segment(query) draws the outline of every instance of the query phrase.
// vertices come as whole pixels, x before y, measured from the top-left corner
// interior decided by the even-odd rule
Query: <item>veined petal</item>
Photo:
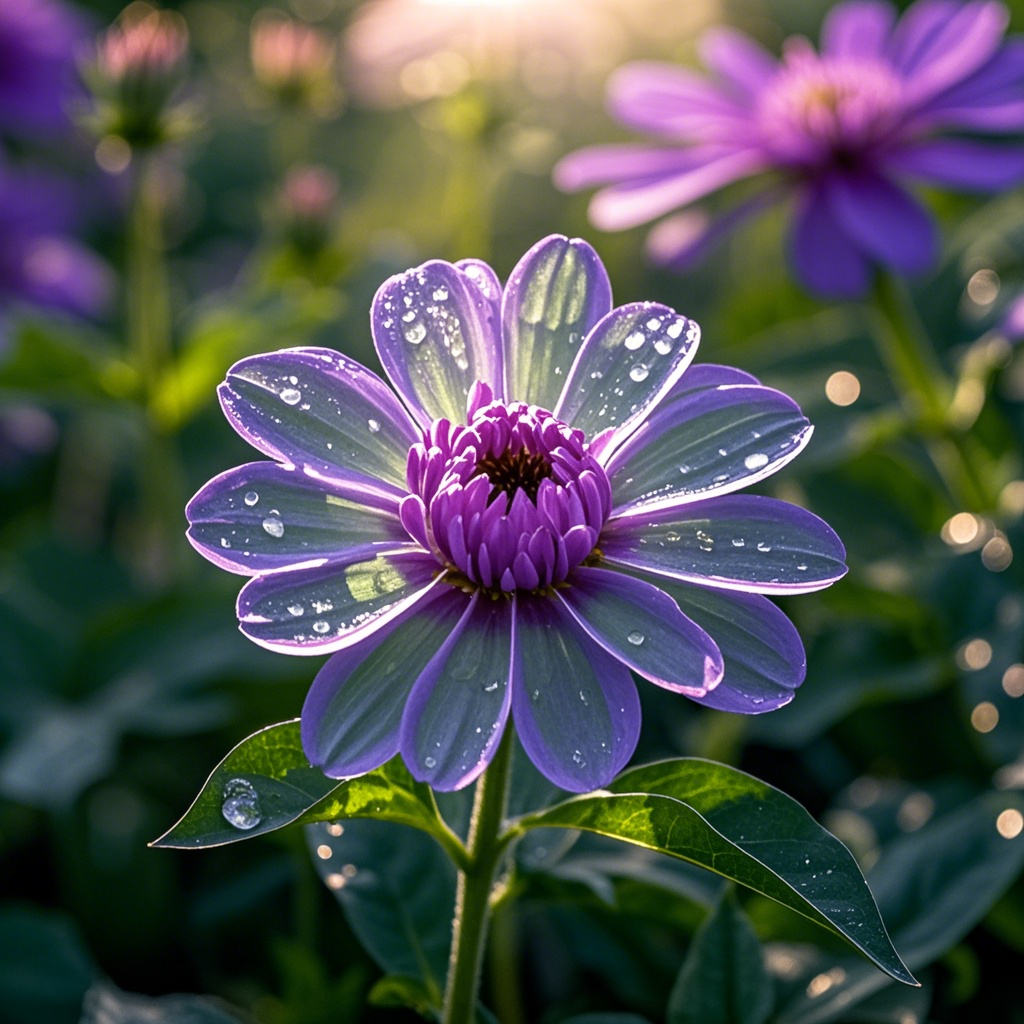
[[[870,266],[867,259],[840,226],[821,189],[816,189],[802,198],[796,213],[790,239],[791,258],[797,275],[807,288],[823,297],[836,298],[855,298],[866,292],[870,279]]]
[[[582,240],[553,235],[543,240],[526,253],[512,272],[506,287],[502,312],[505,355],[506,393],[510,399],[527,402],[548,410],[553,409],[584,337],[611,308],[611,287],[603,264],[591,246]]]
[[[214,478],[196,494],[185,509],[190,524],[186,535],[195,548],[214,564],[233,572],[247,575],[284,569],[303,563],[330,558],[371,557],[377,550],[391,550],[408,544],[410,539],[397,517],[397,501],[325,478],[313,478],[295,467],[269,462],[256,462],[237,467]]]
[[[772,474],[793,459],[805,447],[813,429],[795,402],[780,392],[758,385],[732,385],[690,392],[664,401],[611,456],[606,465],[613,492],[613,515],[631,515],[739,490]]]
[[[225,415],[238,433],[261,452],[281,461],[303,467],[319,475],[359,484],[397,498],[405,494],[406,455],[410,446],[420,439],[419,432],[386,383],[363,366],[330,349],[297,348],[246,358],[232,366],[218,392]]]
[[[492,305],[478,281],[450,263],[431,261],[388,279],[379,289],[372,303],[371,321],[375,347],[389,377],[418,422],[426,429],[434,419],[445,417],[458,423],[465,414],[467,395],[477,379],[501,390],[501,351],[492,320]]]
[[[262,646],[287,653],[317,655],[340,650],[359,641],[393,619],[408,614],[442,578],[436,560],[411,545],[406,549],[370,558],[336,559],[317,566],[257,576],[243,587],[238,598],[238,615],[243,633]]]
[[[964,139],[935,139],[916,143],[889,157],[887,162],[889,169],[919,177],[930,183],[951,188],[984,191],[1000,191],[1012,188],[1024,181],[1024,148]]]
[[[680,399],[694,391],[728,385],[760,385],[758,379],[749,373],[734,367],[710,363],[691,364],[686,372],[676,383],[668,395],[662,402],[659,408],[659,412],[667,407],[667,403]]]
[[[803,593],[824,588],[846,574],[845,551],[838,537],[825,522],[802,508],[768,497],[749,495],[727,495],[653,513],[610,519],[598,542],[601,552],[610,565],[643,570],[658,575],[725,589],[765,593]]]
[[[332,655],[316,676],[304,703],[301,720],[302,742],[308,760],[333,778],[349,777],[373,770],[398,753],[400,724],[405,705],[417,677],[458,622],[470,598],[454,587],[440,587],[434,589],[407,617],[387,623],[364,640]]]
[[[613,656],[658,686],[694,697],[701,697],[718,685],[723,675],[722,656],[714,640],[703,629],[681,612],[674,600],[656,586],[626,574],[601,569],[580,567],[571,575],[569,586],[555,593],[588,635]]]
[[[848,0],[830,9],[823,23],[821,34],[821,52],[836,57],[866,58],[883,56],[895,19],[895,8],[883,0]]]
[[[498,340],[501,336],[501,307],[503,292],[502,284],[493,268],[484,261],[470,258],[456,261],[454,264],[480,293],[484,300],[484,305],[480,311],[485,324],[485,329],[489,338]],[[500,373],[493,381],[488,381],[497,397],[502,397],[501,390],[502,381]]]
[[[695,697],[702,705],[736,713],[758,714],[777,709],[790,702],[806,675],[806,658],[802,642],[793,624],[769,599],[760,595],[719,590],[663,579],[657,583],[674,600],[681,610],[714,637],[724,660],[724,677],[718,685],[703,697]]]
[[[517,599],[513,653],[513,713],[517,734],[533,764],[555,785],[573,792],[586,792],[605,785],[625,766],[636,747],[640,729],[641,713],[636,687],[627,667],[589,638],[557,600],[527,596]]]
[[[617,427],[622,438],[668,393],[692,361],[699,343],[700,330],[697,324],[666,306],[655,303],[636,303],[614,309],[587,336],[568,375],[554,414],[592,438],[609,427]]]
[[[471,599],[463,615],[415,681],[400,726],[400,750],[412,776],[440,791],[456,790],[470,783],[485,769],[500,742],[507,720],[511,697],[512,620],[515,598],[494,600],[478,591]]]

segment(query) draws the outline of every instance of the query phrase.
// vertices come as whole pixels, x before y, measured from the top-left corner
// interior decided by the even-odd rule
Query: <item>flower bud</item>
[[[251,57],[254,74],[258,82],[282,104],[290,106],[304,106],[316,113],[325,114],[332,110],[338,98],[338,88],[334,76],[335,49],[326,34],[300,21],[289,19],[277,13],[263,13],[254,19],[251,32]]]
[[[339,189],[336,175],[322,166],[308,165],[295,167],[289,171],[280,192],[279,205],[287,238],[296,249],[308,253],[322,249],[328,242],[336,213]]]

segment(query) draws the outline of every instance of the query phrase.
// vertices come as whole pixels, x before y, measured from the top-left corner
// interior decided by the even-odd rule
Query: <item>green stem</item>
[[[443,1019],[444,1024],[474,1024],[485,940],[490,914],[490,901],[497,870],[509,839],[500,832],[506,815],[510,771],[513,747],[511,727],[507,727],[505,735],[491,764],[477,782],[469,834],[467,863],[459,874]]]
[[[874,291],[875,303],[881,315],[880,328],[874,332],[881,356],[888,369],[907,415],[921,432],[930,456],[957,508],[980,512],[991,512],[996,508],[997,498],[988,485],[986,475],[978,467],[988,461],[975,442],[952,423],[951,408],[954,390],[901,281],[890,275],[879,273]]]
[[[491,949],[489,974],[496,1016],[504,1024],[525,1024],[526,1018],[517,966],[518,934],[516,910],[515,905],[511,900],[503,899],[496,904],[492,899],[493,917],[490,938]]]

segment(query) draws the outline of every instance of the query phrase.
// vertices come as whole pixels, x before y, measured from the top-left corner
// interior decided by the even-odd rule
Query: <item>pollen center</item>
[[[571,570],[591,557],[611,508],[611,489],[605,470],[590,453],[585,435],[543,409],[520,402],[495,401],[488,386],[477,384],[465,425],[438,418],[409,453],[406,472],[410,495],[402,504],[402,520],[411,536],[434,554],[457,584],[497,592],[542,591],[563,581]]]

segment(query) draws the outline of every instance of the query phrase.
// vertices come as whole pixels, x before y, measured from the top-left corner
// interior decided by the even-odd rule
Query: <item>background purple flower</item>
[[[584,791],[606,784],[629,760],[639,735],[640,707],[630,671],[709,706],[750,714],[787,704],[804,675],[804,652],[793,626],[763,594],[805,592],[825,587],[845,573],[843,546],[828,526],[807,511],[771,498],[734,493],[781,468],[804,448],[812,429],[793,401],[735,369],[691,365],[700,335],[697,325],[659,303],[636,303],[613,309],[608,278],[594,250],[580,241],[551,235],[523,256],[504,289],[486,263],[432,261],[385,281],[373,303],[374,344],[395,390],[349,358],[326,349],[293,349],[244,359],[230,370],[219,396],[230,423],[253,446],[276,461],[247,464],[211,480],[188,504],[189,539],[214,564],[253,577],[238,597],[242,632],[268,648],[298,654],[333,653],[313,684],[303,710],[303,742],[310,761],[339,778],[373,769],[400,751],[414,776],[444,791],[469,784],[491,759],[511,714],[526,752],[547,778],[566,789]]]
[[[827,296],[859,296],[868,286],[876,263],[909,275],[929,268],[938,251],[933,217],[905,186],[915,181],[966,191],[996,192],[1024,181],[1024,147],[963,136],[1019,132],[1024,126],[1024,39],[1003,37],[1008,18],[1005,6],[993,0],[918,0],[898,21],[893,7],[878,0],[852,0],[832,8],[823,25],[820,52],[803,38],[788,39],[780,62],[743,34],[722,28],[705,36],[701,50],[710,78],[668,64],[636,63],[623,66],[609,82],[609,109],[620,122],[659,138],[656,145],[628,144],[591,147],[565,157],[555,170],[556,183],[568,191],[602,184],[589,209],[592,222],[607,231],[628,228],[683,210],[651,231],[648,250],[657,261],[682,269],[704,254],[708,246],[764,206],[788,194],[796,203],[789,244],[796,273],[809,289]],[[757,179],[753,194],[716,219],[687,206],[725,187],[746,179]]]
[[[57,0],[4,0],[0,7],[0,129],[21,135],[52,136],[70,129],[69,108],[72,100],[80,91],[76,62],[83,54],[82,44],[86,37],[85,22],[79,13]]]

